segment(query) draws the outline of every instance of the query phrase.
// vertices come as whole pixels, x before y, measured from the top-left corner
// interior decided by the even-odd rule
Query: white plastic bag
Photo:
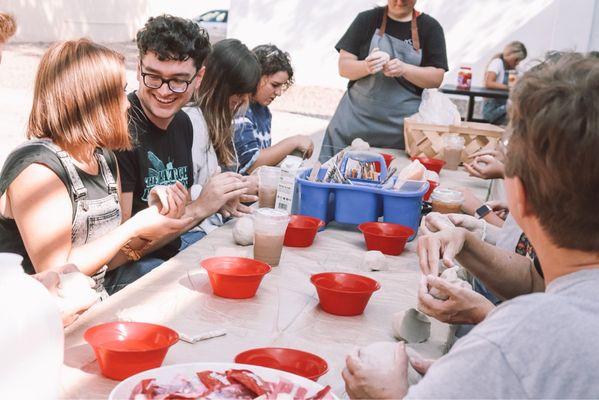
[[[411,118],[417,122],[439,125],[461,125],[461,116],[455,104],[444,94],[435,89],[424,89],[422,96],[422,101],[419,108],[419,112]]]

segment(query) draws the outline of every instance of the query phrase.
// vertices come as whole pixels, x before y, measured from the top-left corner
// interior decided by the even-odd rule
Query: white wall
[[[18,25],[18,30],[13,42],[49,42],[86,36],[96,41],[105,42],[123,42],[133,39],[137,31],[150,16],[166,13],[191,18],[211,9],[229,8],[230,0],[73,0],[0,0],[0,11],[10,12],[15,15]]]
[[[598,31],[599,19],[593,24],[593,16],[597,7],[594,0],[419,0],[416,8],[432,15],[441,23],[445,31],[450,71],[446,76],[446,82],[454,82],[460,65],[465,64],[474,66],[474,83],[479,84],[489,58],[511,40],[522,40],[529,49],[530,59],[540,57],[549,49],[588,51],[590,47],[593,25]],[[337,55],[334,46],[358,12],[372,7],[376,2],[372,0],[333,1],[329,0],[308,0],[289,0],[231,0],[231,5],[228,36],[240,39],[250,46],[271,42],[291,53],[297,76],[296,82],[301,85],[313,85],[343,88],[347,82],[337,75]]]

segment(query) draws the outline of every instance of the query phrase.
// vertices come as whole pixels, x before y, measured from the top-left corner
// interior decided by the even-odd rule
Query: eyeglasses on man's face
[[[166,83],[168,87],[172,92],[177,93],[183,93],[187,91],[188,87],[193,81],[196,78],[198,70],[197,69],[193,76],[190,80],[186,80],[178,78],[165,79],[158,75],[150,73],[143,72],[143,63],[140,63],[142,80],[145,86],[151,89],[159,89]]]

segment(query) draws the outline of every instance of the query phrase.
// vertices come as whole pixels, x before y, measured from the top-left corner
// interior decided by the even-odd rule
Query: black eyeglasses
[[[162,87],[162,85],[166,83],[168,87],[172,92],[177,93],[185,93],[188,87],[193,81],[197,75],[197,68],[192,79],[188,81],[180,78],[164,79],[158,75],[147,73],[141,71],[142,80],[145,86],[152,89],[158,89]],[[141,68],[143,68],[143,64],[140,62]]]

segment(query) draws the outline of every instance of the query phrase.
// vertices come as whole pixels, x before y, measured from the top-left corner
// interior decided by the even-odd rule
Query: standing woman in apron
[[[388,0],[388,5],[363,12],[358,15],[336,46],[340,53],[339,60],[340,75],[350,80],[347,91],[342,98],[325,134],[319,159],[323,162],[348,145],[356,138],[361,138],[376,147],[404,149],[403,118],[418,112],[423,88],[438,88],[448,67],[443,29],[435,19],[414,9],[417,0]]]
[[[84,39],[55,44],[42,57],[36,78],[32,110],[29,119],[27,136],[30,140],[22,144],[9,155],[0,174],[0,251],[22,255],[24,271],[30,274],[59,269],[66,264],[73,264],[82,272],[94,278],[97,292],[105,294],[102,285],[107,266],[119,254],[122,262],[123,256],[135,252],[129,245],[131,239],[139,237],[148,241],[156,240],[185,226],[187,220],[171,218],[172,214],[162,215],[156,206],[150,207],[121,224],[120,187],[116,158],[112,150],[129,148],[130,143],[125,112],[129,106],[124,88],[126,84],[124,59],[120,54]]]

